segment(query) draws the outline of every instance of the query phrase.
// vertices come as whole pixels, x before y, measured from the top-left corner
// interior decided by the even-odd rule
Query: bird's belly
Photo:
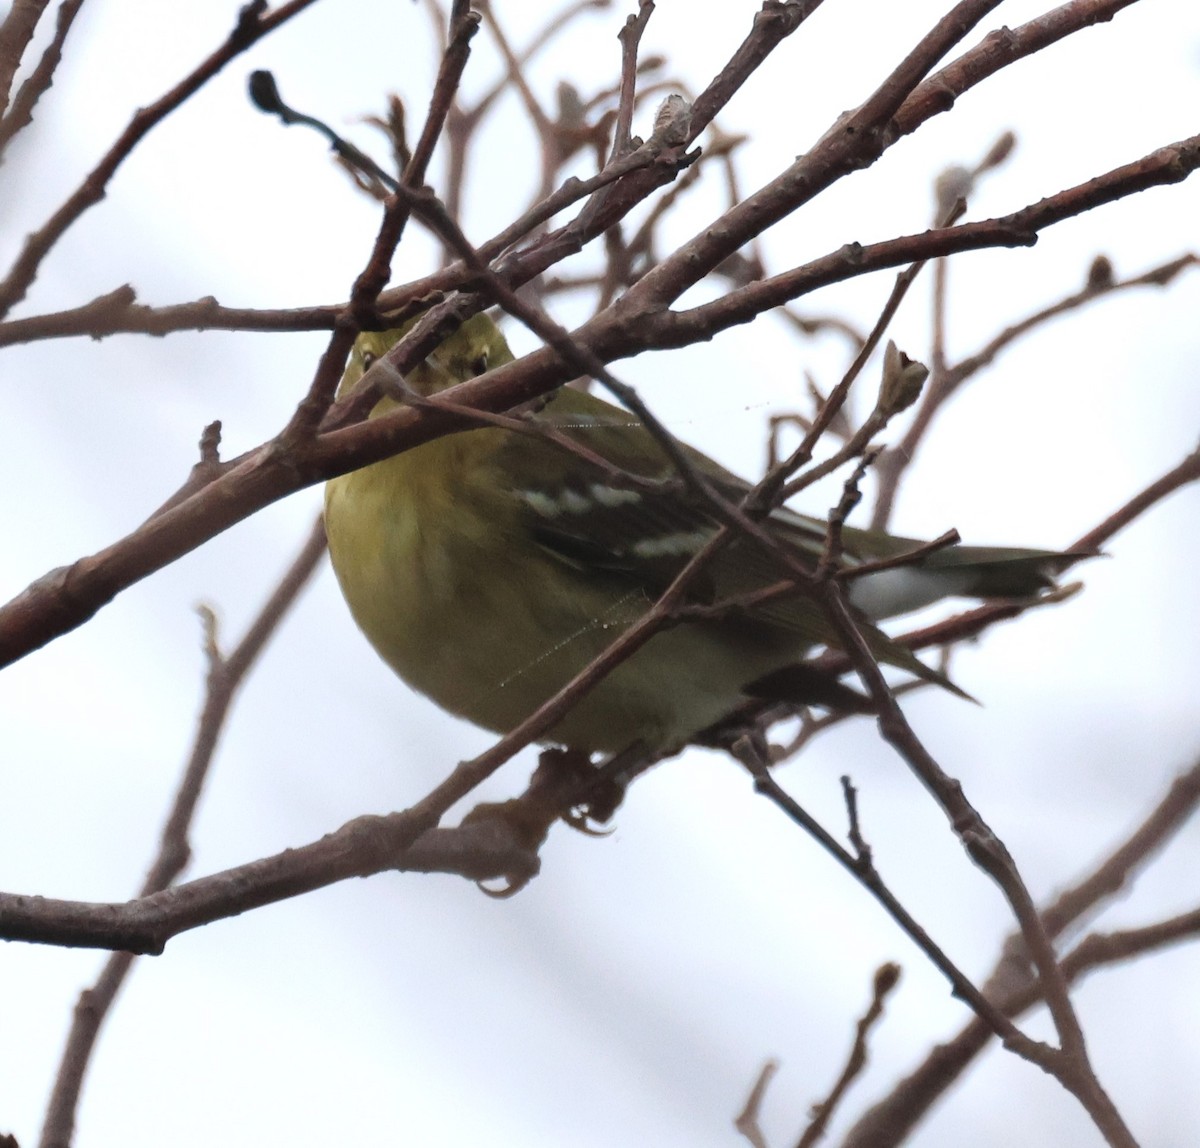
[[[331,555],[344,595],[357,622],[379,653],[408,684],[448,710],[486,728],[506,733],[565,685],[642,615],[650,603],[642,591],[624,591],[576,574],[552,557],[526,553],[514,564],[510,545],[492,529],[465,535],[446,526],[450,516],[429,515],[422,522],[391,523],[386,531],[358,529],[374,519],[371,514],[340,515],[338,485],[331,484],[327,513]],[[742,699],[741,684],[792,659],[757,643],[741,643],[712,626],[680,625],[660,633],[598,683],[541,739],[591,751],[618,751],[638,740],[654,748],[674,747],[726,715]],[[359,509],[366,492],[354,492]]]

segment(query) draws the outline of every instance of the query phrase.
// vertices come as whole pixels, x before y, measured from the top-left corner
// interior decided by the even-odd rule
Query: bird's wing
[[[522,508],[523,519],[537,544],[557,559],[577,569],[642,588],[653,598],[662,592],[721,525],[710,503],[683,481],[673,461],[636,417],[584,393],[565,389],[530,422],[547,429],[548,438],[532,433],[503,438],[498,446],[497,473],[504,475]],[[734,602],[789,577],[788,564],[754,540],[738,535],[724,547],[691,586],[688,599],[694,604]],[[812,594],[799,587],[787,595],[736,610],[741,624],[764,628],[778,640],[787,633],[795,637],[798,658],[807,647],[838,644],[836,633]],[[784,510],[767,519],[768,529],[786,548],[792,560],[814,571],[824,544],[825,524]],[[858,625],[876,657],[958,692],[942,675],[930,669],[856,611]],[[680,446],[689,462],[721,496],[736,506],[750,489],[749,485],[696,450]]]

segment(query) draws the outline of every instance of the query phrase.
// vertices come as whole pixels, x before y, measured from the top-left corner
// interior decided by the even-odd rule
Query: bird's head
[[[420,395],[429,395],[483,374],[490,369],[513,360],[513,355],[500,329],[488,315],[480,313],[467,320],[404,377],[405,384]],[[419,319],[419,314],[397,328],[385,331],[361,333],[356,341],[339,389],[339,396],[350,393],[373,364],[384,356],[409,332]]]

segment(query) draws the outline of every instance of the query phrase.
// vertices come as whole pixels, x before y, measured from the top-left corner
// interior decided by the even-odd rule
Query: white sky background
[[[161,958],[140,962],[101,1038],[79,1116],[78,1145],[507,1145],[739,1144],[730,1122],[765,1057],[782,1059],[764,1120],[772,1145],[785,1145],[838,1073],[878,964],[898,959],[905,973],[845,1114],[851,1117],[967,1018],[942,981],[871,900],[717,756],[693,753],[635,786],[607,840],[554,831],[539,879],[512,901],[491,902],[459,878],[388,876],[347,884],[176,938]],[[327,0],[240,59],[147,139],[45,265],[22,315],[76,305],[128,281],[155,305],[213,294],[228,305],[281,307],[343,299],[369,248],[379,212],[328,161],[321,141],[255,113],[243,93],[252,68],[274,69],[285,97],[381,151],[359,119],[399,90],[418,130],[434,62],[425,12],[411,3]],[[984,707],[925,692],[905,704],[918,733],[1006,841],[1038,898],[1067,884],[1131,828],[1198,749],[1197,490],[1163,503],[1079,572],[1087,593],[999,630],[957,659],[955,677]],[[320,503],[314,488],[273,507],[123,594],[90,624],[7,670],[0,681],[0,888],[71,898],[123,901],[141,881],[192,737],[203,677],[195,603],[213,602],[232,645],[292,556]],[[1200,273],[1169,289],[1119,296],[1038,332],[977,380],[944,415],[900,499],[895,528],[931,536],[955,525],[968,541],[1066,545],[1187,453],[1200,425]],[[0,597],[128,532],[185,478],[203,424],[222,418],[228,456],[271,436],[305,388],[325,337],[219,333],[61,341],[7,349],[0,360],[5,498],[0,511]],[[1145,0],[1113,21],[1004,72],[767,237],[772,271],[840,246],[925,228],[937,169],[978,158],[1004,128],[1018,131],[1018,151],[971,203],[971,218],[1002,214],[1194,132],[1200,82],[1200,11],[1184,0]],[[193,877],[309,841],[358,814],[403,808],[489,739],[406,691],[356,633],[326,567],[267,651],[232,715],[194,831]],[[155,99],[226,36],[234,4],[91,0],[72,38],[60,77],[6,161],[0,216],[1,265],[90,168],[137,107]],[[865,721],[828,735],[780,776],[839,835],[842,772],[859,785],[864,830],[893,889],[968,973],[983,976],[1012,921],[996,890],[965,859],[939,812]],[[742,153],[744,189],[770,179],[870,89],[948,4],[829,0],[734,100],[721,125],[756,138]],[[1180,1145],[1200,1139],[1200,953],[1194,945],[1092,978],[1076,995],[1100,1076],[1146,1145]],[[1100,250],[1126,275],[1200,245],[1195,178],[1050,229],[1034,248],[959,256],[951,267],[951,352],[969,353],[1004,325],[1076,288]],[[804,369],[829,387],[845,363],[836,337],[799,345],[769,318],[694,349],[617,365],[678,433],[745,473],[760,467],[766,415],[801,404]],[[33,1145],[76,994],[95,977],[103,955],[10,944],[0,949],[0,1128]],[[993,1050],[915,1137],[917,1145],[1099,1144],[1081,1110],[1036,1069]],[[744,34],[757,5],[660,2],[644,42],[700,89]],[[537,159],[526,131],[487,134],[488,170],[475,172],[465,225],[473,239],[489,237],[522,206]],[[546,104],[564,75],[587,95],[616,76],[624,5],[587,18],[531,71]],[[1200,828],[1191,825],[1102,927],[1146,923],[1195,905]],[[870,323],[890,286],[891,274],[862,279],[799,305]],[[893,334],[912,355],[926,353],[928,280],[906,302]],[[465,90],[485,91],[499,67],[486,30],[478,35]],[[670,234],[686,238],[720,206],[703,191],[682,204]],[[427,271],[431,249],[413,227],[396,263],[397,282]],[[529,750],[492,780],[491,797],[519,790],[534,760]],[[518,45],[537,5],[497,4]],[[1042,6],[1004,4],[995,21],[1017,25]],[[837,497],[827,486],[804,506],[822,513]]]

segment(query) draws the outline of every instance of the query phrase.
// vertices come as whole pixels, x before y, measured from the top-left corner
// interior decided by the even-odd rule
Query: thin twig
[[[6,279],[0,282],[0,318],[6,316],[14,305],[22,299],[35,278],[43,260],[64,233],[86,210],[102,200],[110,179],[141,140],[164,119],[210,80],[234,58],[312,4],[315,0],[293,0],[268,13],[265,0],[251,0],[240,11],[236,25],[223,44],[174,87],[155,102],[138,110],[122,133],[80,185],[40,228],[28,236]]]
[[[54,36],[45,49],[38,63],[23,82],[7,111],[0,120],[0,160],[13,137],[32,122],[33,111],[39,99],[50,87],[61,58],[66,39],[84,0],[62,0],[57,14]],[[7,94],[7,84],[0,88]]]
[[[1075,33],[1111,19],[1123,9],[1134,4],[1138,0],[1069,0],[1058,7],[1036,17],[1014,29],[1003,27],[991,32],[978,44],[919,84],[896,111],[891,127],[900,135],[910,134],[932,117],[949,111],[961,95],[1007,66],[1038,52]]]
[[[1200,803],[1200,760],[1174,780],[1156,807],[1107,858],[1041,912],[1047,932],[1055,936],[1106,897],[1125,887],[1194,813]],[[863,1115],[848,1134],[842,1148],[892,1148],[906,1140],[910,1131],[989,1043],[992,1032],[978,1019],[970,1021],[956,1036],[937,1045],[918,1068],[895,1085],[891,1092]],[[1064,974],[1074,983],[1086,973],[1108,964],[1157,951],[1162,945],[1197,936],[1177,920],[1168,929],[1132,930],[1113,945],[1086,938],[1060,961]],[[1041,999],[1036,980],[1027,975],[1011,976],[1015,963],[1009,955],[1012,946],[1008,944],[987,983],[986,990],[1008,1016],[1016,1017]]]
[[[905,761],[939,803],[971,859],[995,881],[1010,904],[1039,975],[1039,981],[1061,1043],[1059,1050],[1013,1029],[1005,1039],[1006,1047],[1054,1076],[1081,1103],[1110,1144],[1124,1148],[1136,1148],[1136,1142],[1090,1066],[1080,1025],[1070,1000],[1067,982],[1052,944],[1015,863],[1005,845],[965,797],[961,784],[947,776],[916,736],[893,697],[835,582],[824,587],[824,604],[829,619],[879,709],[879,731]],[[991,1025],[994,1006],[988,1001],[987,1019]]]
[[[850,853],[777,783],[765,759],[749,738],[742,738],[731,747],[731,752],[753,776],[756,790],[774,804],[807,833],[875,898],[906,935],[914,942],[951,984],[953,993],[973,1010],[978,1017],[1009,1046],[1031,1043],[983,994],[907,910],[889,889],[870,859]]]
[[[788,303],[819,288],[867,273],[930,258],[993,247],[1029,246],[1036,242],[1041,231],[1064,220],[1155,186],[1165,186],[1187,179],[1200,165],[1200,134],[1164,146],[1136,160],[1002,216],[940,228],[867,245],[850,244],[789,271],[761,279],[711,302],[680,310],[657,310],[648,316],[645,347],[678,346],[745,322],[767,309]],[[652,275],[667,267],[671,260],[664,260]],[[631,289],[631,294],[642,289],[645,278]]]
[[[629,16],[619,34],[622,50],[622,61],[617,116],[610,160],[614,160],[632,150],[632,124],[636,100],[636,88],[638,49],[647,25],[655,6],[653,0],[638,0],[638,12]]]
[[[1109,276],[1090,275],[1084,287],[1041,309],[1001,331],[979,351],[948,367],[943,361],[940,370],[936,365],[940,356],[935,353],[929,384],[910,426],[898,444],[884,452],[877,469],[879,483],[870,528],[874,530],[886,530],[902,476],[913,460],[936,415],[956,392],[978,372],[993,362],[1000,353],[1020,338],[1053,319],[1110,294],[1146,286],[1166,287],[1183,270],[1200,262],[1195,255],[1187,253],[1141,274],[1117,281]]]
[[[208,664],[205,700],[189,759],[162,834],[159,851],[137,896],[142,900],[170,887],[191,857],[188,835],[198,801],[208,775],[217,743],[235,696],[259,654],[311,576],[326,549],[323,523],[318,520],[301,550],[242,639],[229,656],[222,655],[217,642],[215,621],[210,613],[206,619],[206,653]],[[137,956],[124,950],[109,957],[96,983],[79,997],[47,1110],[40,1143],[41,1148],[69,1148],[80,1091],[101,1027]]]
[[[375,318],[377,301],[391,276],[391,261],[410,217],[411,200],[399,192],[388,199],[370,256],[354,284],[349,302],[321,358],[309,389],[278,437],[278,448],[285,453],[312,439],[333,402],[353,339],[366,321]],[[479,26],[479,15],[456,3],[448,42],[442,55],[423,129],[400,181],[399,191],[408,191],[421,185],[469,58],[470,43]],[[277,106],[268,106],[268,110],[292,114],[276,97]],[[383,170],[372,164],[372,173],[385,182],[389,181]],[[317,122],[305,117],[310,126]]]
[[[11,5],[0,26],[0,114],[7,109],[15,77],[28,46],[32,40],[49,0],[19,0]]]
[[[753,1148],[770,1148],[761,1128],[760,1115],[763,1101],[771,1081],[778,1071],[778,1062],[769,1059],[763,1066],[748,1096],[742,1111],[735,1117],[734,1124],[736,1130],[747,1139]]]
[[[933,66],[1002,0],[960,0],[900,63],[858,109],[842,117],[820,141],[777,178],[726,212],[718,226],[710,226],[682,246],[632,288],[627,299],[654,313],[662,310],[737,250],[851,170],[873,163],[890,144],[890,119]],[[692,111],[693,133],[699,120],[700,98]]]
[[[871,1030],[883,1016],[886,999],[899,983],[901,970],[897,964],[889,963],[880,967],[874,975],[872,1000],[866,1012],[857,1023],[854,1042],[842,1072],[825,1100],[815,1106],[811,1121],[797,1142],[797,1148],[811,1148],[826,1134],[829,1122],[853,1081],[861,1074],[867,1063],[868,1039]]]
[[[1139,518],[1160,501],[1191,483],[1200,481],[1200,446],[1178,464],[1129,500],[1119,509],[1064,550],[1064,554],[1076,555],[1082,560],[1102,552],[1103,545],[1125,527]],[[998,622],[1016,617],[1025,612],[1059,600],[1053,593],[1034,599],[984,605],[961,613],[937,623],[899,635],[895,641],[914,651],[947,644],[973,637]],[[816,661],[819,668],[831,673],[843,673],[849,664],[844,654],[839,652],[826,655]]]

